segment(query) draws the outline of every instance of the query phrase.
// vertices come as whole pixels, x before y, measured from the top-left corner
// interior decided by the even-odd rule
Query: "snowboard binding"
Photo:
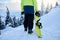
[[[37,20],[36,24],[39,28],[40,30],[42,27],[42,23],[38,21],[41,21],[39,20],[41,19]]]

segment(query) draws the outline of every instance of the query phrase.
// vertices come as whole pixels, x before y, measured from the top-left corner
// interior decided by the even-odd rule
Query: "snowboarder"
[[[37,13],[38,12],[37,5],[37,1],[35,0],[21,0],[21,7],[22,11],[21,9],[21,14],[24,14],[25,15],[24,22],[24,29],[26,32],[28,28],[28,33],[30,34],[34,32],[32,31],[33,27],[33,23],[34,17],[34,13]]]

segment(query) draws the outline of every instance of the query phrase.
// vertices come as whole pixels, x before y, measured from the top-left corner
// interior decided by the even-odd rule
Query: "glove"
[[[22,16],[24,13],[25,12],[21,12]]]
[[[39,17],[40,17],[40,13],[38,12],[36,12],[35,15]]]

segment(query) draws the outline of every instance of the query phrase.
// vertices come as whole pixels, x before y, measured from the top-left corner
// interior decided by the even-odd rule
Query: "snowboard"
[[[40,21],[40,18],[38,12],[37,14],[34,14],[34,20],[36,21],[34,23],[35,23],[35,31],[36,31],[36,34],[39,38],[42,38],[41,28],[42,28],[42,25]],[[38,14],[38,15],[37,15]]]

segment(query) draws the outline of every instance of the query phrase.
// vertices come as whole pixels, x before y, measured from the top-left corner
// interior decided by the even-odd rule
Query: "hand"
[[[38,12],[36,12],[35,15],[39,17],[40,17],[40,13]]]
[[[22,16],[24,13],[25,12],[21,12]]]

